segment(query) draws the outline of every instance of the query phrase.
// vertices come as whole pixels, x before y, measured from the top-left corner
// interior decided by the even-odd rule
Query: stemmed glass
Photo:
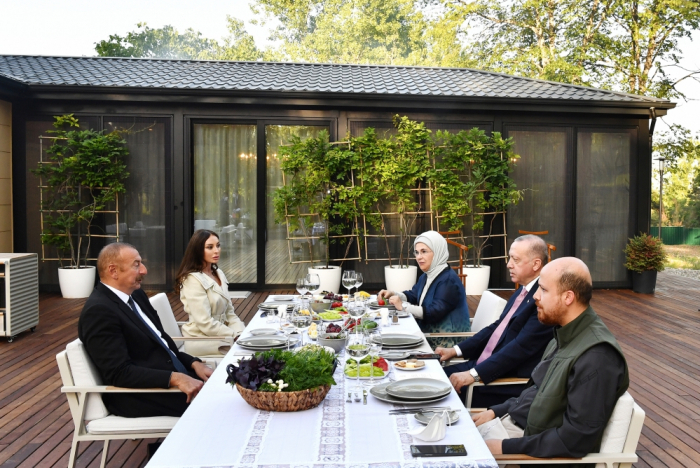
[[[293,330],[292,324],[290,320],[289,312],[284,313],[286,314],[281,315],[279,321],[280,325],[280,329],[286,338],[287,347],[287,351],[289,351],[290,345],[290,341],[289,337]]]
[[[297,332],[301,331],[301,346],[304,347],[304,333],[310,326],[312,322],[312,318],[310,313],[307,315],[301,314],[301,309],[295,308],[293,312],[292,318],[292,322]]]
[[[360,363],[363,358],[367,356],[370,351],[370,347],[366,335],[362,333],[349,334],[345,352],[357,362],[356,392],[361,387],[360,382]]]
[[[348,302],[348,313],[355,321],[355,333],[359,333],[359,328],[358,319],[363,316],[365,312],[364,308],[361,303],[355,302]]]
[[[344,287],[348,290],[348,296],[350,296],[350,289],[351,289],[355,286],[356,282],[356,276],[355,271],[351,270],[347,270],[343,272],[342,283]]]
[[[381,332],[379,328],[372,329],[364,329],[367,336],[370,347],[369,356],[370,354],[370,363],[372,367],[370,369],[370,381],[369,386],[372,387],[374,386],[373,370],[374,362],[379,359],[379,355],[382,350],[382,336]]]
[[[362,273],[357,272],[355,275],[355,283],[354,285],[357,289],[356,293],[356,296],[359,291],[359,288],[362,286],[363,282],[363,277]],[[364,298],[361,298],[362,302],[364,302]]]
[[[301,278],[297,279],[296,286],[297,293],[298,291],[300,295],[300,302],[303,306],[304,295],[308,292],[308,286],[307,282],[306,277],[305,278]]]
[[[306,283],[308,290],[311,294],[315,294],[319,291],[321,286],[320,282],[320,278],[318,274],[307,274],[306,279]]]

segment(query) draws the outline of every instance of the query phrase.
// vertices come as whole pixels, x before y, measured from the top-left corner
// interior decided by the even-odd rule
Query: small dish
[[[394,368],[403,371],[416,371],[424,369],[426,367],[424,361],[416,361],[415,363],[416,365],[420,364],[420,366],[414,367],[407,367],[403,366],[403,367],[399,364],[403,363],[407,363],[407,361],[403,361],[394,362]]]

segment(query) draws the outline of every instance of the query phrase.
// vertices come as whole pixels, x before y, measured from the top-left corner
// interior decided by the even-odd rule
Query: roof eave
[[[266,101],[273,101],[277,105],[279,100],[287,100],[289,105],[322,106],[336,105],[357,106],[362,101],[379,105],[384,102],[390,102],[397,107],[413,107],[419,102],[437,108],[461,108],[473,105],[483,108],[483,104],[487,104],[496,111],[522,107],[553,108],[569,107],[576,108],[578,112],[591,112],[585,108],[638,111],[643,109],[646,113],[653,106],[660,116],[676,106],[674,102],[661,100],[616,101],[600,100],[575,100],[543,98],[508,98],[481,96],[451,96],[359,93],[308,92],[294,91],[194,89],[180,89],[145,87],[141,88],[51,85],[31,85],[26,87],[32,97],[38,99],[73,99],[131,101],[162,101],[166,98],[173,102],[190,102],[213,103],[212,99],[216,99],[216,103],[239,103],[262,104]]]

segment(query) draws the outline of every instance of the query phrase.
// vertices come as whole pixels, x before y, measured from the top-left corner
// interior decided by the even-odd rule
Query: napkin
[[[425,427],[419,427],[406,432],[417,439],[428,442],[440,441],[445,438],[446,434],[447,420],[447,412],[443,411],[434,415]]]
[[[481,425],[477,428],[480,434],[484,440],[497,439],[501,440],[510,438],[510,436],[502,423],[501,418],[496,418]]]
[[[279,305],[277,309],[280,317],[281,318],[287,315],[287,305]]]

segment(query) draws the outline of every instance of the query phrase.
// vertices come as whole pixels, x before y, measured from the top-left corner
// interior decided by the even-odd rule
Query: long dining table
[[[390,415],[389,410],[400,407],[379,400],[369,394],[366,405],[361,402],[346,403],[347,391],[354,389],[355,380],[344,376],[344,352],[339,355],[339,364],[334,375],[336,383],[319,406],[301,412],[271,412],[255,409],[244,401],[235,388],[225,382],[227,365],[238,361],[253,352],[234,344],[147,465],[147,468],[173,468],[226,467],[249,468],[435,468],[498,467],[454,389],[447,398],[435,404],[461,410],[459,421],[447,427],[445,439],[435,442],[424,442],[410,435],[412,428],[424,427],[411,415]],[[459,457],[415,458],[411,455],[410,445],[465,445],[468,455]],[[437,360],[426,360],[426,368],[413,372],[399,371],[389,362],[390,370],[381,382],[418,377],[436,378],[450,383]],[[399,323],[382,328],[382,333],[404,333],[423,336],[415,319],[410,316],[400,319]],[[250,337],[251,329],[277,327],[259,309],[241,337]],[[422,345],[412,349],[431,352],[424,337]]]

